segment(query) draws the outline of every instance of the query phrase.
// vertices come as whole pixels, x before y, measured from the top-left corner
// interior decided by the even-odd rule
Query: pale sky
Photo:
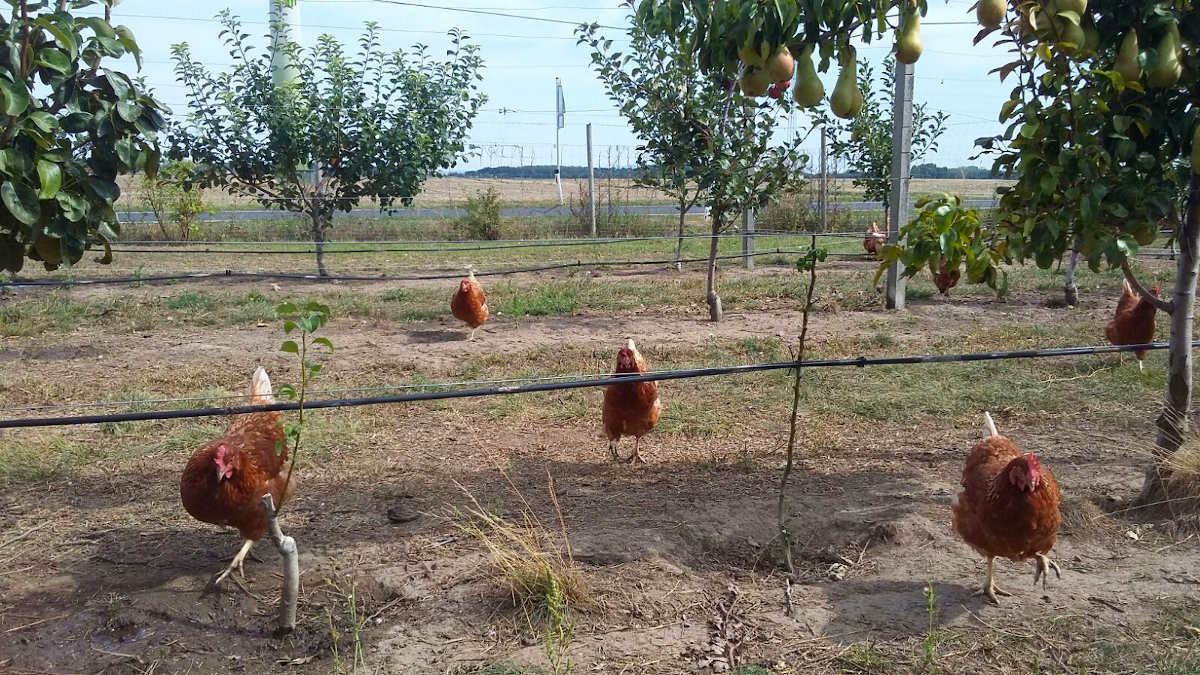
[[[311,45],[320,33],[330,33],[352,49],[366,20],[381,24],[385,49],[406,48],[416,42],[428,44],[437,55],[447,47],[446,29],[462,27],[480,47],[485,66],[482,88],[489,98],[470,135],[470,142],[482,146],[480,156],[457,167],[464,169],[510,164],[552,164],[554,160],[554,77],[562,77],[567,108],[566,126],[562,131],[563,165],[585,164],[585,123],[592,122],[597,166],[628,165],[637,142],[589,66],[587,47],[576,45],[572,25],[451,11],[450,7],[517,14],[546,19],[624,26],[626,11],[615,0],[473,0],[463,5],[444,0],[418,0],[418,4],[441,6],[437,9],[390,4],[383,0],[300,0],[304,45]],[[973,21],[972,0],[932,0],[921,29],[925,50],[916,66],[915,97],[951,115],[938,152],[926,160],[952,166],[970,163],[975,138],[1000,132],[995,118],[1011,87],[986,72],[1006,62],[1007,53],[986,43],[972,46],[977,25],[934,25],[938,22]],[[195,58],[220,71],[231,59],[218,36],[217,12],[227,7],[243,19],[245,29],[265,47],[269,0],[235,0],[168,3],[157,0],[124,0],[114,11],[114,22],[130,26],[143,50],[144,65],[141,73],[163,101],[178,112],[185,109],[184,91],[174,77],[169,45],[186,40]],[[859,50],[860,58],[877,66],[891,47],[890,38]],[[805,129],[810,123],[804,114],[793,118],[795,126]],[[837,73],[821,74],[830,92]],[[622,31],[608,30],[610,38],[624,37]],[[816,140],[807,144],[816,154]],[[132,61],[126,70],[134,75]],[[973,164],[991,165],[982,159]]]

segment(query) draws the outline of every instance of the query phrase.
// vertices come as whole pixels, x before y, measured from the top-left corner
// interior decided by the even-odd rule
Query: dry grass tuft
[[[1176,510],[1195,512],[1200,511],[1200,438],[1190,438],[1164,462],[1171,473],[1166,482],[1167,491]]]
[[[1115,520],[1091,499],[1084,497],[1072,497],[1063,500],[1060,507],[1062,519],[1060,528],[1062,534],[1070,537],[1087,541],[1095,541],[1114,535],[1119,532],[1119,527]]]
[[[516,493],[523,506],[519,521],[510,521],[485,509],[470,492],[460,486],[471,501],[471,506],[461,513],[455,524],[462,533],[481,543],[487,551],[499,583],[509,590],[515,605],[523,609],[535,620],[555,622],[566,613],[568,607],[586,606],[590,601],[590,594],[584,578],[573,558],[564,523],[550,481],[549,490],[559,521],[557,532],[544,527],[522,496]]]

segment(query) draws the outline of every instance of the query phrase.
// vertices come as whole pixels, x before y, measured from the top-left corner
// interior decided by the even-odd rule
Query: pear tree
[[[706,300],[711,321],[721,321],[723,311],[716,280],[716,263],[720,235],[730,230],[740,213],[766,205],[775,194],[799,188],[805,180],[802,169],[806,159],[800,152],[801,135],[775,140],[772,134],[780,119],[793,105],[786,93],[795,63],[785,47],[764,56],[740,74],[706,73],[697,68],[693,53],[667,34],[649,32],[644,24],[634,21],[629,30],[631,42],[627,51],[614,49],[612,41],[600,35],[596,24],[579,27],[580,40],[592,48],[592,61],[608,93],[640,139],[638,162],[643,174],[640,182],[662,189],[680,200],[681,210],[688,200],[708,206],[711,231],[706,280]],[[681,239],[676,252],[676,261],[680,258]]]
[[[1001,134],[976,140],[997,171],[1015,175],[1017,184],[1002,189],[995,225],[981,228],[952,204],[931,202],[941,228],[915,228],[905,247],[884,249],[885,262],[900,260],[910,276],[937,259],[963,261],[969,281],[987,283],[1001,292],[1006,288],[1004,265],[1031,262],[1046,270],[1070,253],[1094,269],[1119,268],[1138,294],[1168,316],[1170,327],[1167,384],[1163,410],[1157,421],[1155,461],[1148,470],[1141,500],[1147,503],[1161,499],[1170,471],[1170,456],[1182,443],[1192,402],[1193,309],[1200,256],[1200,11],[1195,3],[1142,0],[1027,0],[1011,4],[996,0],[980,0],[975,11],[982,28],[975,42],[990,40],[1010,51],[1012,60],[993,71],[1012,88],[998,115],[1006,127]],[[1167,225],[1178,248],[1174,290],[1162,300],[1148,292],[1130,264],[1139,247],[1153,243]]]
[[[129,28],[112,23],[111,9],[117,0],[89,0],[57,1],[9,0],[9,16],[0,17],[0,188],[0,270],[17,274],[28,260],[40,262],[47,270],[78,263],[90,246],[105,246],[106,252],[99,262],[110,262],[107,246],[119,230],[113,204],[120,195],[117,176],[143,170],[152,175],[158,167],[159,151],[156,136],[165,123],[163,108],[139,81],[112,67],[112,61],[131,54],[140,68],[142,54]],[[79,10],[103,7],[103,16],[77,16]]]

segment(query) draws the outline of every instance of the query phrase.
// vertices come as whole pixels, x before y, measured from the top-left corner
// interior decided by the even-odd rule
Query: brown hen
[[[869,227],[863,242],[863,246],[866,252],[877,258],[885,245],[887,238],[887,234],[882,231],[877,224],[872,223]]]
[[[661,413],[661,408],[656,381],[613,384],[605,387],[602,417],[604,432],[609,442],[609,451],[612,459],[628,462],[644,462],[639,453],[641,437],[646,434],[656,425]],[[649,372],[646,361],[638,351],[631,337],[625,346],[618,352],[614,376]],[[635,440],[634,452],[627,458],[621,458],[616,451],[621,436],[633,436]]]
[[[183,472],[180,485],[181,502],[189,514],[203,522],[237,529],[244,541],[243,546],[227,567],[216,575],[209,585],[216,587],[234,568],[242,575],[243,562],[253,544],[265,534],[268,523],[260,501],[264,494],[270,493],[277,509],[293,495],[296,481],[294,476],[289,477],[290,464],[279,412],[260,412],[233,416],[227,430],[221,437],[209,442],[194,452]],[[261,366],[253,373],[249,393],[250,406],[274,403],[270,380]]]
[[[959,268],[948,269],[946,261],[943,260],[940,265],[939,270],[933,274],[933,280],[940,293],[944,295],[959,282],[961,273]]]
[[[1105,334],[1111,344],[1120,345],[1144,344],[1154,341],[1156,308],[1152,302],[1136,293],[1125,279],[1122,293],[1112,320],[1106,325]],[[1144,369],[1143,361],[1146,355],[1146,351],[1136,351],[1134,356],[1138,359],[1139,371]],[[1160,286],[1155,286],[1151,292],[1155,297],[1160,297]]]
[[[1060,568],[1047,556],[1055,544],[1060,521],[1060,492],[1052,472],[1040,464],[1032,453],[1025,453],[1009,439],[998,434],[990,414],[984,413],[990,437],[976,445],[967,457],[962,476],[962,489],[952,505],[954,530],[976,551],[987,558],[987,576],[984,585],[975,595],[985,594],[998,606],[998,595],[1011,595],[995,586],[993,572],[994,557],[1006,557],[1016,562],[1036,557],[1035,585],[1041,578],[1044,589],[1050,568],[1061,578]]]
[[[476,329],[488,320],[489,313],[483,288],[476,279],[472,268],[468,266],[468,277],[460,281],[459,286],[451,301],[451,311],[454,316],[468,325],[472,329],[467,340],[474,340]]]

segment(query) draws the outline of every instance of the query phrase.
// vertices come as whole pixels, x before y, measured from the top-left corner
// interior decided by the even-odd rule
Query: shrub
[[[196,216],[207,210],[202,199],[201,190],[192,183],[193,163],[184,161],[176,161],[161,167],[157,175],[153,177],[143,174],[142,178],[143,198],[144,205],[153,212],[164,239],[186,241],[197,233]]]
[[[490,185],[486,190],[480,190],[466,200],[465,209],[467,213],[459,219],[457,226],[462,236],[467,239],[480,240],[493,240],[500,239],[502,235],[502,221],[500,213],[501,204],[499,192]]]

